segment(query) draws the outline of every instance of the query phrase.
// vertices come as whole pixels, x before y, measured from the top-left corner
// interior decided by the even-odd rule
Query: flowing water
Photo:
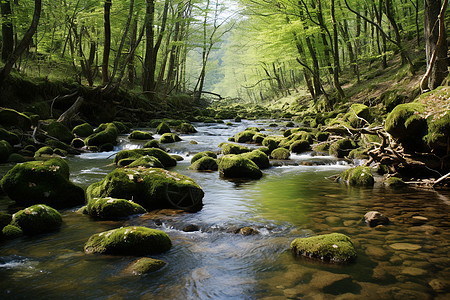
[[[148,215],[136,216],[124,221],[97,221],[76,212],[77,208],[62,211],[64,226],[57,232],[31,237],[23,237],[0,245],[0,299],[288,299],[449,299],[450,260],[449,256],[450,224],[449,210],[450,193],[413,189],[391,190],[378,183],[374,188],[352,188],[334,182],[326,178],[344,171],[349,165],[330,157],[310,154],[291,156],[291,164],[264,170],[264,177],[259,180],[229,180],[220,178],[218,172],[196,172],[188,169],[191,153],[207,150],[219,151],[218,145],[229,137],[249,126],[267,127],[269,134],[280,134],[277,128],[269,129],[268,123],[246,121],[229,126],[222,124],[195,124],[199,133],[181,136],[184,141],[169,145],[171,153],[179,154],[186,159],[170,170],[192,177],[205,191],[203,210],[193,214],[161,215],[155,218]],[[83,253],[83,245],[92,234],[126,225],[137,225],[164,230],[173,241],[173,248],[164,254],[151,256],[168,262],[167,266],[156,272],[142,276],[129,275],[123,270],[137,258],[105,255],[87,255]],[[289,249],[290,243],[294,238],[339,231],[351,237],[357,249],[358,257],[355,263],[347,265],[335,265],[293,257]],[[108,153],[86,154],[68,159],[71,169],[71,180],[83,187],[100,180],[114,168],[110,165],[115,152]],[[379,229],[371,228],[360,222],[365,213],[373,210],[379,211],[390,218],[391,224]],[[246,236],[235,233],[236,229],[250,225],[260,233]],[[116,150],[142,147],[140,143],[132,143],[122,136],[120,147]],[[5,209],[12,202],[5,196],[0,196],[0,209]],[[183,227],[194,224],[201,229],[195,232],[183,232]],[[427,217],[426,221],[415,220],[415,216]],[[191,144],[192,139],[199,143]]]

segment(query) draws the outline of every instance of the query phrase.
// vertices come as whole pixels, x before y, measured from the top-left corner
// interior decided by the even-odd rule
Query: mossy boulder
[[[80,138],[74,138],[71,142],[71,146],[77,149],[81,148],[85,146],[84,140]]]
[[[276,160],[288,160],[290,156],[290,151],[284,148],[277,148],[271,152],[271,157]]]
[[[131,123],[127,122],[113,121],[112,123],[115,125],[119,132],[120,133],[126,133],[130,132],[130,129]]]
[[[27,206],[31,204],[45,204],[56,208],[71,207],[84,203],[84,192],[82,188],[75,185],[69,181],[69,166],[62,158],[52,158],[46,161],[32,161],[18,164],[8,171],[0,181],[0,185],[4,192],[19,205]]]
[[[204,193],[202,189],[190,178],[186,176],[159,168],[150,168],[146,169],[140,168],[129,168],[125,169],[117,169],[110,173],[101,181],[94,183],[87,188],[86,193],[89,202],[94,198],[104,198],[108,197],[132,200],[148,210],[163,208],[173,208],[182,209],[188,211],[199,211],[202,207],[202,200]]]
[[[253,135],[252,142],[256,143],[257,144],[262,144],[263,140],[268,136],[266,134],[258,133],[257,133]]]
[[[89,136],[85,139],[85,144],[88,146],[95,146],[99,147],[103,145],[104,144],[110,143],[114,145],[117,144],[117,139],[119,132],[115,124],[111,123],[106,123],[108,124],[103,124],[96,129],[95,133]],[[99,129],[103,129],[104,130],[99,130]]]
[[[120,151],[114,158],[114,162],[117,166],[119,161],[126,158],[135,159],[135,160],[141,157],[146,155],[155,157],[162,163],[165,168],[176,166],[177,161],[164,151],[158,148],[141,148],[143,149],[124,150]]]
[[[150,132],[148,132],[136,130],[132,132],[128,135],[129,140],[130,139],[141,140],[149,140],[153,139],[152,133]]]
[[[192,133],[196,133],[197,131],[193,125],[189,123],[182,123],[179,128],[180,132],[185,134]]]
[[[309,151],[311,151],[311,146],[309,142],[305,140],[298,140],[300,141],[296,141],[290,145],[290,149],[289,147],[290,152],[298,154],[301,153]]]
[[[330,233],[332,234],[327,234],[309,237],[297,238],[291,242],[291,250],[295,255],[318,259],[328,262],[346,263],[354,261],[357,255],[356,250],[350,238],[344,234],[336,233]]]
[[[144,144],[143,148],[161,148],[158,140],[152,140],[148,141],[148,142]]]
[[[216,159],[217,159],[217,154],[211,151],[204,151],[196,154],[191,158],[191,164],[192,164],[196,161],[204,157],[210,157]]]
[[[84,249],[85,253],[90,254],[94,253],[118,255],[131,255],[136,256],[152,254],[156,254],[168,251],[172,245],[171,241],[168,235],[162,231],[138,226],[128,226],[92,235],[85,244]]]
[[[164,166],[156,157],[147,155],[143,155],[145,156],[140,157],[129,164],[128,163],[128,167],[132,168],[136,167],[153,168],[164,168]]]
[[[2,228],[10,223],[12,219],[12,215],[8,213],[4,212],[0,212],[0,228]]]
[[[189,168],[189,169],[199,171],[217,171],[218,169],[218,167],[217,160],[213,158],[208,156],[204,156],[199,159],[194,161]]]
[[[3,128],[0,128],[0,140],[4,140],[11,144],[11,145],[15,145],[20,143],[20,139],[18,135],[15,133],[7,130]]]
[[[353,159],[369,159],[369,157],[368,153],[369,149],[367,148],[359,148],[351,150],[348,156],[348,158]]]
[[[357,144],[352,140],[348,138],[344,138],[334,142],[330,145],[329,150],[329,154],[335,156],[339,158],[344,158],[344,157],[349,155],[350,151],[357,148]]]
[[[41,204],[37,204],[29,207],[25,209],[19,211],[12,216],[11,225],[19,227],[24,233],[28,235],[32,235],[40,233],[50,232],[59,229],[62,223],[62,218],[59,212],[51,207],[46,205]]]
[[[320,131],[316,133],[316,138],[319,142],[326,141],[327,141],[329,136],[330,136],[330,133],[328,132],[322,132]]]
[[[253,141],[253,137],[257,132],[255,131],[245,130],[234,135],[234,138],[235,142],[242,143],[249,143]]]
[[[7,225],[3,227],[2,232],[1,232],[3,237],[6,239],[14,239],[19,237],[23,235],[23,230],[20,228],[16,226],[12,225]]]
[[[93,198],[88,201],[86,208],[86,213],[91,216],[95,218],[110,220],[117,220],[121,219],[126,218],[132,215],[146,213],[146,210],[140,205],[129,200],[108,197],[106,198]]]
[[[54,121],[49,124],[46,129],[47,133],[51,136],[54,137],[60,141],[64,143],[70,143],[74,137],[74,136],[70,130],[65,125],[60,122]]]
[[[34,157],[37,158],[44,157],[48,157],[54,154],[53,148],[48,146],[45,146],[40,148],[35,152]]]
[[[385,184],[390,187],[394,188],[398,188],[405,187],[407,185],[401,178],[395,177],[390,177],[386,179]]]
[[[32,123],[31,119],[28,116],[13,109],[5,108],[0,108],[0,125],[4,126],[5,127],[14,127],[19,128],[23,130],[27,130],[31,128]]]
[[[9,157],[12,153],[13,152],[13,148],[10,144],[10,143],[4,140],[0,140],[0,163],[5,162],[7,161]]]
[[[168,126],[165,122],[161,122],[156,128],[156,133],[158,134],[171,133],[171,128],[170,130],[169,124]]]
[[[347,170],[340,174],[340,179],[348,183],[349,185],[354,186],[373,186],[374,184],[374,178],[371,171],[369,167],[359,166],[357,167],[351,168]]]
[[[161,260],[145,257],[144,257],[131,264],[128,269],[129,272],[136,275],[142,275],[157,271],[163,268],[167,263]]]
[[[73,128],[72,131],[73,134],[78,137],[87,137],[93,134],[94,132],[93,127],[88,123],[84,123],[79,125],[78,125]]]
[[[363,121],[365,120],[369,123],[373,120],[369,107],[363,104],[362,104],[354,103],[356,104],[352,104],[348,110],[348,112],[344,115],[343,119],[350,124],[350,126],[354,128],[358,128],[368,124],[367,123]]]
[[[7,161],[11,163],[22,163],[28,160],[22,155],[18,153],[13,153],[8,157]]]
[[[163,133],[159,140],[160,143],[172,143],[177,142],[182,140],[177,134],[173,133]]]
[[[269,148],[270,152],[271,152],[277,148],[280,142],[280,141],[274,138],[269,136],[269,137],[264,138],[262,142],[262,145]]]
[[[243,178],[258,179],[262,177],[262,173],[258,166],[251,160],[240,155],[234,155],[225,155],[218,159],[219,172],[225,177],[230,178]]]
[[[253,150],[253,151],[241,154],[240,155],[245,158],[249,159],[255,163],[260,169],[265,169],[270,167],[270,163],[269,158],[265,153],[259,150]]]
[[[450,138],[450,110],[447,110],[442,114],[431,116],[427,119],[428,125],[428,134],[423,138],[427,143],[438,155],[443,156],[447,154],[447,145]]]
[[[218,145],[222,148],[222,152],[224,155],[233,154],[239,154],[248,152],[252,151],[250,149],[244,146],[239,145],[231,143],[224,143],[220,145]]]

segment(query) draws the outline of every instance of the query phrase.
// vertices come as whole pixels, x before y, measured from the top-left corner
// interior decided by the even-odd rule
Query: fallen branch
[[[69,125],[70,121],[78,112],[80,108],[84,101],[84,98],[80,96],[79,96],[72,106],[68,109],[58,118],[57,122],[63,123],[65,125]]]

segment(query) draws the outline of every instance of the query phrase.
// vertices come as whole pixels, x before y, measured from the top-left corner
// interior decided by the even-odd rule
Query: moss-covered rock
[[[87,137],[93,134],[94,132],[93,127],[88,123],[84,123],[79,125],[78,125],[73,128],[72,131],[73,134],[78,137]]]
[[[106,123],[108,124],[103,124],[96,129],[94,134],[93,134],[89,136],[85,139],[85,144],[88,146],[95,146],[99,147],[103,145],[104,144],[110,143],[114,145],[117,144],[117,139],[119,132],[116,126],[112,123]],[[99,130],[99,129],[103,129],[104,130]]]
[[[27,130],[30,129],[32,123],[30,118],[24,114],[17,111],[13,109],[5,108],[0,108],[0,125],[1,125],[5,127],[14,127],[19,128],[23,130]]]
[[[329,136],[330,136],[330,133],[328,132],[322,132],[320,131],[316,133],[316,138],[319,142],[326,141],[327,141]]]
[[[182,123],[179,128],[180,132],[185,134],[192,133],[196,133],[197,131],[193,125],[189,123]]]
[[[132,168],[136,167],[153,168],[164,168],[164,166],[156,157],[147,155],[144,155],[133,161],[129,164],[128,163],[128,167]]]
[[[67,151],[57,148],[53,150],[53,152],[54,154],[62,157],[66,157],[68,153]]]
[[[309,151],[311,151],[311,146],[309,142],[305,140],[298,140],[300,141],[296,141],[290,145],[290,149],[289,147],[290,152],[298,154],[301,153]]]
[[[199,211],[202,207],[202,199],[205,193],[191,178],[177,173],[171,172],[158,168],[151,168],[147,169],[139,168],[128,168],[126,169],[117,169],[107,175],[102,181],[94,183],[87,188],[86,194],[89,202],[94,198],[104,198],[109,197],[132,200],[148,210],[163,208],[175,208],[190,211]]]
[[[194,161],[189,168],[189,169],[193,170],[202,171],[217,171],[218,169],[218,167],[217,160],[213,158],[208,156],[204,156]]]
[[[119,132],[120,133],[126,133],[130,132],[130,129],[131,123],[116,121],[111,122],[115,125]]]
[[[359,166],[357,167],[351,168],[345,171],[340,175],[340,179],[348,183],[349,185],[354,186],[373,186],[374,184],[374,178],[371,171],[369,167]]]
[[[271,152],[277,148],[278,148],[279,142],[280,144],[279,140],[278,140],[274,138],[269,136],[269,137],[264,138],[262,142],[262,145],[269,148],[270,152]]]
[[[369,159],[369,157],[368,153],[369,149],[367,148],[359,148],[351,150],[348,156],[351,159]]]
[[[358,128],[368,124],[367,123],[363,121],[365,120],[369,123],[373,120],[369,107],[363,104],[362,104],[354,103],[356,104],[352,104],[348,111],[344,116],[343,119],[350,124],[350,126],[354,128]]]
[[[268,136],[266,134],[258,133],[257,133],[253,136],[252,141],[253,142],[257,144],[262,144],[263,140]]]
[[[249,159],[255,163],[260,169],[265,169],[270,167],[270,163],[269,158],[265,153],[259,150],[253,150],[253,151],[241,154],[240,155],[245,158]]]
[[[271,157],[276,160],[288,160],[290,156],[290,151],[284,148],[277,148],[271,152]]]
[[[35,152],[34,157],[37,158],[43,157],[48,156],[46,157],[53,155],[54,152],[52,148],[48,146],[45,146],[40,148]]]
[[[329,262],[345,263],[355,261],[357,254],[355,248],[350,238],[344,234],[336,233],[315,236],[302,238],[296,238],[291,244],[291,250],[296,255],[317,259]]]
[[[443,156],[447,154],[447,144],[450,139],[450,110],[446,110],[443,114],[431,116],[427,119],[428,125],[428,132],[424,139],[427,143],[438,155]]]
[[[218,145],[222,148],[222,152],[224,155],[233,154],[239,154],[248,152],[252,151],[250,149],[244,146],[239,145],[231,143],[224,143],[220,145]]]
[[[165,122],[161,122],[156,128],[156,133],[158,134],[171,133],[170,127]]]
[[[7,161],[11,163],[22,163],[28,160],[22,155],[18,153],[13,153],[8,157]]]
[[[13,152],[13,148],[10,144],[10,143],[4,140],[0,140],[0,163],[5,162],[7,161],[9,157],[12,153]]]
[[[55,121],[54,121],[47,126],[46,130],[50,136],[54,137],[60,141],[66,143],[70,143],[74,137],[72,133],[66,126],[59,122]]]
[[[129,140],[130,139],[141,140],[149,140],[153,139],[152,133],[150,132],[148,132],[136,130],[132,132],[128,135]]]
[[[4,212],[0,212],[0,228],[2,228],[9,224],[11,224],[10,223],[12,219],[12,215],[8,213]]]
[[[321,143],[313,145],[313,150],[317,152],[321,152],[328,153],[329,151],[330,144],[328,143]]]
[[[117,220],[121,219],[126,218],[132,215],[146,213],[146,210],[140,205],[131,201],[131,200],[120,199],[108,197],[109,198],[93,198],[88,201],[86,208],[86,213],[91,216],[95,218],[110,220]]]
[[[1,180],[0,184],[4,192],[19,205],[27,206],[31,204],[44,204],[59,208],[66,207],[72,207],[84,203],[84,190],[69,181],[69,166],[62,158],[53,158],[46,161],[32,161],[18,164],[8,171]]]
[[[352,140],[348,138],[344,138],[334,142],[330,145],[329,152],[329,154],[335,156],[339,158],[344,158],[344,157],[349,155],[350,151],[356,148],[357,148],[357,144]]]
[[[385,184],[390,187],[395,188],[405,187],[407,185],[401,178],[395,177],[390,177],[386,179]]]
[[[172,158],[169,154],[162,150],[157,148],[141,148],[143,149],[123,150],[118,153],[114,159],[114,163],[117,164],[121,160],[126,158],[130,158],[137,159],[141,157],[146,155],[155,157],[162,163],[165,168],[176,166],[177,162],[174,158]]]
[[[11,144],[11,145],[15,145],[20,143],[20,139],[18,135],[15,133],[7,130],[3,128],[0,128],[0,140],[4,140]]]
[[[148,142],[144,144],[143,148],[161,148],[158,140],[152,140],[148,141]]]
[[[191,164],[192,164],[196,161],[202,158],[207,156],[212,158],[217,159],[217,154],[211,151],[204,151],[196,154],[191,158]]]
[[[163,268],[167,263],[161,260],[145,257],[142,258],[134,262],[127,268],[128,272],[133,274],[136,275],[142,275],[154,272],[159,270]]]
[[[235,142],[242,143],[249,143],[253,141],[253,136],[258,132],[254,131],[246,130],[235,134],[234,138]]]
[[[172,143],[177,142],[182,140],[177,134],[173,133],[163,133],[159,140],[160,143]]]
[[[74,138],[71,142],[71,146],[77,149],[81,148],[85,146],[84,140],[80,138]]]
[[[23,210],[18,211],[17,213],[13,214],[12,218],[11,225],[16,226],[22,229],[25,234],[31,235],[48,232],[56,230],[61,226],[62,222],[62,217],[58,211],[46,205],[41,204],[37,204],[29,207]]]
[[[247,158],[243,157],[240,155],[225,155],[218,159],[219,172],[225,177],[230,178],[245,178],[258,179],[262,177],[262,173],[258,166],[254,162]]]
[[[172,245],[171,241],[168,235],[162,231],[138,226],[128,226],[92,235],[86,243],[84,247],[85,253],[89,254],[93,253],[119,255],[135,255],[135,256],[151,254],[156,254],[168,251]]]
[[[14,239],[22,236],[23,234],[23,230],[20,228],[16,226],[12,225],[5,225],[7,226],[3,227],[1,234],[2,237],[6,239]]]

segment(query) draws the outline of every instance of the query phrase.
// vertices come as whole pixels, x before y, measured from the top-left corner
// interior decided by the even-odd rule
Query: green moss
[[[258,132],[254,131],[245,130],[236,134],[234,137],[235,142],[242,143],[248,143],[252,142],[253,136]]]
[[[4,140],[11,144],[11,145],[15,145],[20,143],[20,139],[18,135],[13,132],[5,130],[7,129],[1,128],[0,128],[0,140]]]
[[[36,158],[44,156],[49,156],[54,154],[52,153],[54,153],[52,148],[48,146],[43,146],[45,147],[42,147],[35,152],[34,157]]]
[[[54,121],[47,126],[46,130],[50,136],[54,137],[60,141],[66,143],[70,143],[74,137],[72,133],[66,126],[59,122],[55,121]]]
[[[84,190],[69,181],[69,166],[62,158],[53,158],[46,161],[31,161],[16,165],[10,170],[5,175],[1,180],[0,184],[4,192],[19,205],[27,206],[31,204],[46,204],[55,207],[72,207],[84,203]]]
[[[271,157],[276,160],[288,160],[290,156],[290,151],[284,148],[277,148],[271,152]]]
[[[262,144],[263,140],[268,136],[266,134],[258,133],[257,133],[253,136],[252,141],[257,144]]]
[[[85,145],[84,141],[80,138],[74,138],[71,142],[71,146],[77,149],[84,147]]]
[[[0,212],[0,228],[2,228],[10,223],[12,219],[12,215],[5,212]]]
[[[0,108],[0,125],[4,126],[5,127],[14,127],[19,128],[23,130],[29,130],[32,123],[30,118],[24,114],[17,111],[13,109],[5,108]]]
[[[108,124],[103,124],[96,129],[94,134],[93,134],[89,136],[85,139],[85,144],[88,146],[95,146],[99,147],[104,144],[110,143],[114,145],[117,144],[118,130],[116,126],[112,123],[106,123]],[[102,129],[104,130],[99,130]]]
[[[330,133],[328,132],[322,132],[318,131],[316,135],[316,139],[320,142],[325,141],[327,141],[329,136],[330,136]]]
[[[87,137],[93,134],[93,127],[88,123],[85,123],[78,125],[73,128],[72,131],[73,134],[78,137]]]
[[[144,144],[143,148],[160,148],[160,146],[159,141],[155,140],[151,140],[149,141],[145,144]]]
[[[156,128],[156,133],[158,134],[171,133],[170,127],[165,122],[161,122]]]
[[[217,154],[211,151],[202,151],[204,152],[200,152],[194,155],[191,160],[191,164],[192,164],[196,161],[203,157],[207,157],[206,156],[216,159],[217,159]]]
[[[55,149],[54,149],[53,153],[56,155],[63,157],[67,156],[68,152],[64,150],[57,148]]]
[[[349,123],[351,127],[356,128],[361,127],[366,125],[367,123],[360,119],[363,119],[370,123],[373,119],[370,111],[370,108],[363,104],[352,104],[347,113],[343,116],[344,121]]]
[[[162,231],[138,226],[128,226],[92,235],[86,243],[84,247],[84,251],[89,254],[94,253],[120,255],[142,255],[162,253],[168,251],[172,245],[171,241],[168,235]]]
[[[22,163],[28,160],[23,156],[20,154],[16,153],[12,153],[8,158],[8,160],[6,161],[13,163]]]
[[[262,173],[258,166],[254,162],[247,158],[243,157],[240,155],[234,155],[225,155],[218,159],[219,172],[225,177],[230,178],[245,178],[258,179],[262,177]]]
[[[249,159],[255,163],[260,169],[265,169],[270,167],[270,162],[268,156],[263,152],[259,150],[253,150],[253,151],[241,154],[239,155],[245,158]]]
[[[153,139],[152,133],[150,132],[141,131],[135,130],[137,131],[133,131],[131,134],[130,133],[128,137],[129,139],[144,140],[149,140]]]
[[[402,104],[405,99],[405,96],[401,95],[398,90],[390,90],[385,92],[380,96],[380,98],[383,103],[384,109],[386,112],[390,112],[398,105]]]
[[[184,159],[182,156],[174,154],[169,155],[177,161],[177,162],[185,160]]]
[[[20,228],[16,226],[12,225],[6,225],[2,230],[2,234],[5,239],[14,239],[19,237],[23,235],[23,230]]]
[[[268,156],[270,156],[271,151],[270,150],[268,147],[262,146],[264,147],[260,147],[256,150],[258,150],[262,152]]]
[[[428,119],[428,133],[424,138],[427,143],[431,146],[438,146],[433,144],[439,144],[446,145],[448,140],[450,137],[450,111],[448,110],[443,113],[444,114],[438,115],[433,116]]]
[[[216,159],[213,158],[208,156],[204,156],[194,161],[189,168],[189,169],[193,170],[202,171],[217,171],[218,169],[218,165]]]
[[[368,150],[367,148],[359,148],[351,150],[348,156],[351,159],[369,159]]]
[[[352,186],[373,186],[374,184],[374,178],[369,167],[359,166],[357,167],[351,168],[341,173],[340,178]]]
[[[48,232],[53,231],[57,229],[61,226],[62,222],[62,217],[58,211],[46,205],[41,204],[37,204],[29,207],[14,214],[12,218],[11,225],[16,226],[22,229],[25,234],[30,235]]]
[[[313,258],[320,259],[324,261],[344,263],[351,262],[356,259],[357,254],[351,239],[346,235],[338,233],[331,233],[333,234],[328,234],[302,238],[296,238],[291,244],[291,249],[295,255],[303,256]]]
[[[330,147],[329,143],[319,143],[321,144],[317,144],[313,146],[313,150],[317,152],[324,152],[328,153],[329,151],[329,147]]]
[[[300,153],[306,152],[311,150],[311,146],[309,142],[305,140],[299,140],[301,141],[296,141],[290,145],[290,149],[289,147],[290,152],[297,153],[297,154]]]
[[[115,125],[119,132],[120,133],[128,133],[130,130],[131,123],[128,125],[123,122],[117,121],[115,121],[111,122]]]
[[[334,142],[330,145],[329,152],[329,154],[335,156],[339,158],[343,158],[349,154],[351,150],[355,149],[357,147],[356,143],[352,140],[348,138],[344,138]]]
[[[220,145],[218,145],[222,148],[222,152],[224,155],[233,154],[239,154],[252,151],[250,149],[244,146],[239,145],[231,143],[224,143]]]
[[[164,267],[167,263],[161,260],[145,257],[144,257],[135,262],[131,267],[131,270],[133,274],[140,275],[146,274],[157,271]]]
[[[104,198],[108,197],[131,200],[141,205],[148,210],[163,208],[177,208],[189,211],[197,211],[201,209],[202,205],[203,191],[191,178],[177,173],[171,172],[158,168],[150,168],[146,169],[140,168],[129,168],[125,169],[117,169],[110,173],[101,181],[94,183],[87,188],[86,193],[89,202],[94,198]]]
[[[262,145],[269,148],[270,152],[271,152],[277,148],[280,142],[276,139],[272,137],[267,137],[262,141]]]
[[[109,220],[117,220],[125,218],[132,215],[146,213],[146,210],[140,205],[129,200],[112,198],[108,197],[109,198],[93,198],[87,203],[86,212],[91,216],[97,218]]]
[[[179,128],[180,132],[185,134],[192,133],[196,133],[197,131],[193,125],[189,123],[182,123]]]
[[[164,168],[163,164],[155,157],[154,156],[144,155],[135,160],[129,164],[128,163],[128,167],[132,168],[135,167],[156,168]]]
[[[395,188],[402,187],[403,187],[407,185],[401,178],[395,177],[388,177],[385,182],[387,186]]]
[[[181,139],[177,134],[173,133],[164,133],[160,138],[159,142],[162,143],[172,143],[176,142],[181,141]]]
[[[13,149],[9,142],[8,142],[4,140],[0,140],[0,163],[2,162],[6,162],[13,151]]]
[[[155,157],[162,163],[165,168],[176,166],[177,161],[164,151],[160,149],[156,148],[143,148],[141,149],[127,150],[123,150],[118,153],[114,159],[114,163],[117,164],[121,160],[126,158],[130,158],[137,159],[141,157],[146,155]]]

